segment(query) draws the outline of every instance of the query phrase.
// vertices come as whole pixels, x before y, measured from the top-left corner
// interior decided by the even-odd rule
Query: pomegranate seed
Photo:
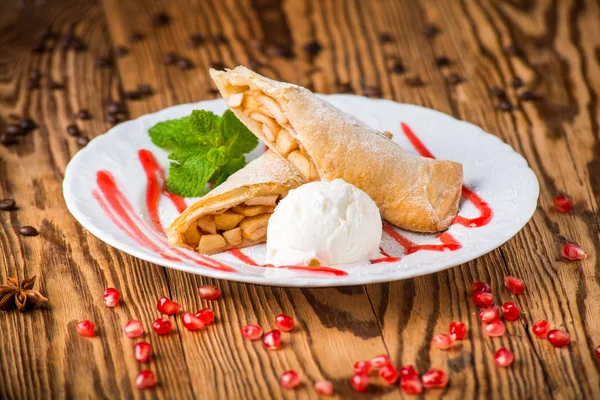
[[[491,288],[488,283],[482,282],[474,282],[472,285],[472,289],[473,293],[479,292],[483,292],[490,293],[492,292]]]
[[[365,375],[360,375],[356,374],[351,377],[350,382],[350,383],[354,390],[358,392],[362,392],[366,391],[368,384],[368,377]]]
[[[546,338],[550,329],[550,325],[548,321],[546,320],[542,320],[535,323],[532,327],[532,332],[537,336],[542,338]]]
[[[95,335],[95,327],[94,323],[89,320],[86,320],[79,322],[76,324],[76,328],[78,332],[81,336],[88,337],[94,337]]]
[[[515,321],[519,316],[521,312],[518,306],[516,305],[512,302],[505,302],[502,306],[502,311],[504,319],[510,321]]]
[[[275,326],[284,332],[287,332],[292,330],[294,326],[294,322],[293,319],[289,316],[285,314],[280,314],[276,316],[275,321]]]
[[[562,253],[563,257],[567,259],[572,261],[586,259],[587,255],[582,248],[575,244],[570,243],[566,243],[562,248]]]
[[[316,382],[314,385],[314,389],[320,394],[324,395],[329,396],[333,395],[333,385],[331,381],[326,380],[324,381]]]
[[[172,325],[170,321],[164,318],[160,318],[156,320],[155,320],[153,324],[153,328],[155,332],[159,335],[164,335],[169,333],[172,329]]]
[[[600,360],[600,346],[598,346],[597,348],[596,346],[595,353],[596,358]]]
[[[570,336],[567,332],[563,330],[559,330],[555,329],[548,332],[548,339],[553,346],[559,348],[563,347],[569,344],[570,342]]]
[[[214,312],[210,309],[206,308],[199,311],[195,314],[195,317],[200,318],[204,324],[204,325],[208,325],[212,323],[213,322],[215,317]]]
[[[181,309],[181,305],[171,300],[166,297],[161,297],[158,302],[157,307],[158,311],[162,314],[169,315],[173,315],[178,313]]]
[[[203,285],[198,288],[198,292],[201,298],[205,300],[216,300],[221,294],[221,293],[220,289],[215,286],[211,285]]]
[[[418,376],[414,377],[406,378],[401,376],[400,382],[400,386],[405,394],[418,394],[422,393],[423,385],[420,378]]]
[[[387,355],[382,354],[382,355],[377,356],[375,357],[370,361],[372,368],[378,369],[392,362],[390,360]]]
[[[354,365],[353,367],[356,374],[363,375],[368,375],[371,371],[371,362],[369,361],[357,361]]]
[[[244,337],[250,340],[254,340],[258,339],[262,336],[263,332],[262,328],[260,326],[253,324],[247,324],[241,328],[241,332]]]
[[[104,304],[107,307],[115,307],[118,302],[120,298],[120,293],[117,289],[113,288],[107,288],[104,292],[103,298]]]
[[[151,344],[150,344],[146,342],[140,342],[135,345],[135,352],[134,350],[135,357],[138,362],[143,363],[147,362],[150,356],[151,350]]]
[[[460,340],[464,338],[466,335],[466,327],[464,323],[460,322],[452,322],[449,327],[449,332],[452,337],[456,340]]]
[[[508,276],[504,278],[504,282],[509,291],[517,295],[523,294],[525,290],[525,286],[523,281],[519,278],[512,276]]]
[[[514,357],[511,351],[505,348],[501,348],[495,353],[494,358],[494,360],[496,364],[500,367],[506,367],[512,364],[514,359]]]
[[[426,388],[441,388],[446,386],[448,381],[448,377],[445,372],[437,369],[432,369],[427,372],[421,377],[423,386]]]
[[[388,384],[392,384],[397,380],[398,376],[398,372],[396,368],[392,363],[385,365],[379,369],[379,374]]]
[[[447,334],[437,334],[432,337],[432,341],[431,342],[434,347],[441,349],[447,349],[451,347],[454,343],[454,340],[451,335]]]
[[[263,345],[269,350],[275,350],[280,348],[281,336],[281,332],[278,330],[273,330],[271,331],[266,333],[263,338]]]
[[[501,336],[505,333],[505,326],[503,322],[499,320],[496,320],[486,325],[485,326],[485,330],[487,335],[492,337],[496,337]]]
[[[294,371],[290,370],[283,373],[280,378],[280,385],[284,388],[288,389],[292,389],[297,386],[300,382],[300,377],[298,373]]]
[[[136,320],[132,320],[128,321],[124,328],[124,334],[130,338],[136,338],[142,335],[144,332],[143,326],[141,322]]]
[[[553,200],[553,204],[557,211],[564,213],[569,212],[572,208],[572,204],[569,198],[562,196],[555,196]]]
[[[484,308],[488,307],[492,304],[494,300],[494,296],[490,293],[484,292],[475,292],[472,296],[472,300],[475,305],[480,308]]]
[[[418,378],[418,373],[415,368],[411,365],[407,365],[409,366],[402,366],[399,370],[399,371],[401,378]]]
[[[204,328],[204,323],[200,318],[189,312],[182,314],[182,322],[184,327],[189,330],[192,331],[198,330]]]
[[[499,319],[500,318],[500,314],[499,310],[496,306],[492,306],[481,310],[479,314],[479,318],[484,324],[488,324],[493,322]]]
[[[155,377],[154,373],[150,370],[145,370],[140,372],[136,378],[135,383],[137,389],[145,389],[154,387],[156,382],[155,381]]]

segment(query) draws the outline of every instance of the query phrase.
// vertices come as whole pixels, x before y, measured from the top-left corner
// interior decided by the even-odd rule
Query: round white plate
[[[308,287],[354,285],[404,279],[440,271],[472,260],[500,246],[516,234],[528,221],[535,211],[539,190],[537,179],[525,160],[509,146],[476,126],[427,108],[352,95],[331,95],[322,97],[342,110],[359,118],[377,130],[393,132],[393,140],[409,152],[418,152],[463,163],[464,171],[464,188],[458,219],[446,233],[433,235],[417,234],[386,226],[381,244],[382,257],[370,263],[317,270],[302,268],[285,269],[260,266],[264,263],[265,245],[259,245],[233,253],[223,253],[208,257],[168,247],[159,224],[166,228],[179,213],[173,200],[158,191],[163,182],[158,169],[168,170],[168,153],[153,145],[147,132],[154,123],[187,115],[194,109],[206,109],[221,114],[226,108],[224,100],[213,100],[175,106],[117,125],[104,135],[95,138],[72,159],[67,168],[63,188],[66,204],[75,218],[93,234],[110,245],[139,258],[174,269],[223,279],[268,285]],[[260,143],[248,158],[255,158],[264,150]],[[153,192],[158,194],[156,207],[152,203]],[[195,199],[184,199],[189,206]]]

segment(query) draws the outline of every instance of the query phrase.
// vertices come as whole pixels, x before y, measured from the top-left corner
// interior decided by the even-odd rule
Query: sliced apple
[[[245,201],[245,204],[249,206],[261,205],[268,206],[275,206],[277,201],[278,195],[268,195],[266,196],[260,196],[251,198]]]
[[[299,171],[304,177],[308,180],[310,176],[310,162],[298,149],[289,154],[287,158]]]
[[[183,237],[185,243],[190,246],[195,247],[196,247],[200,240],[201,234],[196,225],[193,225],[184,232]]]
[[[241,243],[242,239],[242,235],[241,228],[237,228],[233,229],[223,232],[223,235],[229,245],[234,246],[235,246]]]
[[[215,215],[214,221],[216,226],[216,229],[220,231],[227,231],[235,228],[238,224],[245,216],[229,211],[223,212],[225,213]]]
[[[217,232],[213,215],[206,215],[198,219],[197,224],[199,228],[208,233],[212,234],[216,234]]]
[[[231,209],[236,213],[240,214],[247,217],[253,217],[265,213],[271,213],[274,211],[274,207],[264,206],[260,205],[254,206],[249,206],[239,205]]]
[[[299,147],[296,141],[290,134],[286,129],[281,129],[277,137],[276,144],[276,149],[285,157],[292,151]]]
[[[232,108],[239,107],[242,105],[243,99],[244,97],[244,93],[239,93],[235,94],[231,94],[227,100],[227,105]]]
[[[266,234],[266,228],[271,214],[263,214],[247,218],[241,221],[239,226],[241,229],[243,237],[250,240],[257,240]],[[264,227],[264,232],[262,233],[256,231],[262,230]]]
[[[203,235],[200,239],[197,249],[198,252],[202,253],[206,253],[215,251],[226,247],[227,243],[224,237],[218,234],[206,234],[208,235]]]

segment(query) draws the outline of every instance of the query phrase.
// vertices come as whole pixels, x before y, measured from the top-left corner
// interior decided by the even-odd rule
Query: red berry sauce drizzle
[[[200,266],[225,272],[237,272],[234,268],[209,257],[198,254],[169,247],[159,218],[158,207],[161,195],[167,197],[179,212],[183,212],[187,206],[183,198],[164,191],[165,173],[150,150],[143,149],[138,151],[138,157],[146,176],[146,206],[150,223],[143,220],[136,212],[121,190],[110,172],[103,170],[97,172],[96,177],[98,188],[92,191],[92,195],[113,223],[129,237],[141,246],[157,254],[167,260],[174,261],[189,260]],[[404,249],[406,255],[421,251],[455,251],[462,248],[462,244],[447,231],[435,236],[441,243],[431,244],[416,244],[404,236],[389,224],[384,223],[383,230]],[[493,214],[491,209],[485,201],[467,187],[463,185],[462,196],[476,207],[480,213],[479,217],[471,218],[457,216],[452,223],[469,228],[476,228],[486,225],[491,221]],[[436,158],[405,123],[400,123],[403,133],[421,156],[431,158]],[[286,269],[302,271],[309,270],[311,274],[327,276],[345,276],[348,272],[325,266],[308,268],[303,266],[282,266]],[[238,249],[233,249],[228,252],[240,261],[248,265],[263,267],[273,267],[269,265],[260,265],[251,258]],[[371,264],[400,261],[400,257],[392,257],[381,248],[382,258],[371,260]]]

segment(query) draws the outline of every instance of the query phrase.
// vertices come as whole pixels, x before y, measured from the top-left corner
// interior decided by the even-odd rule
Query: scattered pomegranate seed
[[[565,346],[569,344],[570,342],[570,337],[569,333],[563,330],[561,330],[555,329],[548,332],[548,336],[547,337],[551,344],[555,347],[560,348]]]
[[[292,389],[297,386],[300,382],[300,377],[298,373],[294,371],[290,370],[283,373],[280,378],[280,385],[284,388],[288,389]]]
[[[452,322],[449,326],[449,332],[452,337],[456,340],[460,340],[464,338],[466,335],[466,327],[464,323],[460,322]]]
[[[263,332],[262,328],[260,326],[253,324],[247,324],[241,328],[241,332],[244,337],[250,340],[254,340],[258,339],[262,336]]]
[[[107,288],[104,292],[103,299],[104,305],[107,307],[115,307],[118,302],[120,298],[120,293],[117,289],[113,288]]]
[[[572,204],[569,198],[562,196],[555,196],[553,200],[553,204],[557,211],[564,213],[569,212],[572,208]]]
[[[562,253],[563,257],[567,259],[572,261],[586,259],[587,255],[581,247],[575,244],[567,243],[562,248]]]
[[[503,322],[499,320],[497,320],[485,325],[485,330],[487,335],[492,337],[496,337],[504,335],[505,331],[505,326]]]
[[[496,364],[500,367],[506,367],[512,364],[514,357],[511,351],[505,348],[501,348],[495,353],[494,358],[494,360]]]
[[[195,314],[195,317],[200,318],[204,324],[204,325],[208,325],[212,323],[213,322],[215,317],[214,312],[210,309],[206,308],[199,311]]]
[[[350,383],[354,390],[358,392],[362,392],[366,391],[368,384],[368,377],[365,375],[360,375],[356,374],[351,377],[350,382]]]
[[[479,314],[479,319],[485,324],[489,324],[499,319],[500,317],[500,313],[498,307],[494,306],[492,306],[481,310]]]
[[[423,385],[421,379],[417,376],[415,377],[406,378],[401,376],[400,382],[400,386],[405,394],[418,394],[422,393],[423,389]]]
[[[189,330],[192,331],[198,330],[204,328],[204,323],[201,318],[197,317],[193,314],[189,312],[182,314],[182,322],[184,327]]]
[[[124,328],[124,334],[130,338],[136,338],[142,335],[144,332],[143,326],[141,322],[136,320],[131,320],[126,323],[126,324]]]
[[[403,366],[399,369],[399,373],[402,379],[403,378],[412,378],[417,377],[418,379],[418,373],[414,367],[415,366],[409,365],[407,366]]]
[[[504,278],[504,282],[509,291],[517,295],[523,294],[525,290],[525,286],[523,281],[519,278],[512,276],[508,276]]]
[[[448,377],[445,372],[437,369],[432,369],[427,372],[421,377],[422,383],[425,388],[441,388],[446,386],[448,381]]]
[[[273,330],[271,331],[266,333],[263,338],[263,345],[269,350],[275,350],[280,348],[281,338],[281,332],[278,330]]]
[[[494,296],[490,293],[486,292],[475,292],[472,296],[472,300],[475,305],[480,308],[484,308],[488,307],[492,304],[494,300]]]
[[[135,383],[137,389],[145,389],[154,387],[156,382],[155,381],[155,377],[154,373],[150,370],[145,370],[140,372],[136,378]]]
[[[385,365],[379,369],[379,374],[388,384],[392,384],[397,380],[398,376],[398,372],[396,368],[393,364],[389,363],[389,364]]]
[[[490,293],[492,292],[491,288],[488,283],[482,282],[474,282],[472,285],[472,289],[473,293],[479,292],[483,292]]]
[[[369,361],[357,361],[353,366],[355,373],[361,375],[368,375],[371,371],[371,362]]]
[[[158,311],[162,314],[169,315],[173,315],[178,313],[181,309],[181,307],[182,306],[166,297],[161,297],[157,303],[157,307]]]
[[[170,333],[172,329],[172,323],[168,320],[164,318],[160,318],[156,320],[155,320],[153,324],[153,328],[155,332],[159,335],[164,335]]]
[[[329,396],[333,395],[333,385],[331,381],[326,380],[324,381],[316,382],[314,385],[314,389],[320,394],[324,395]]]
[[[94,323],[89,320],[86,320],[79,322],[76,324],[76,328],[78,332],[81,336],[88,337],[94,337],[95,335],[95,327]]]
[[[434,347],[441,349],[447,349],[451,347],[454,343],[454,340],[451,335],[447,334],[437,334],[432,337],[432,338],[431,342]]]
[[[535,323],[532,327],[532,332],[537,336],[542,338],[546,338],[550,329],[550,325],[548,321],[546,320],[542,320]]]
[[[372,368],[378,369],[392,362],[390,360],[387,355],[382,354],[373,358],[370,362]]]
[[[292,318],[289,316],[285,314],[280,314],[276,316],[275,320],[275,324],[277,328],[284,332],[287,332],[292,330],[294,326],[294,322]]]
[[[516,305],[512,302],[505,302],[502,306],[502,311],[504,319],[510,321],[515,321],[519,316],[521,312],[518,306]]]
[[[150,344],[146,342],[140,342],[135,345],[135,352],[134,350],[135,357],[138,362],[143,363],[147,362],[150,356],[151,350],[151,344]]]
[[[205,300],[216,300],[221,294],[221,293],[220,289],[215,286],[211,285],[203,285],[198,288],[198,292],[201,298]]]
[[[600,346],[598,346],[597,348],[596,346],[595,353],[596,358],[600,360]]]

